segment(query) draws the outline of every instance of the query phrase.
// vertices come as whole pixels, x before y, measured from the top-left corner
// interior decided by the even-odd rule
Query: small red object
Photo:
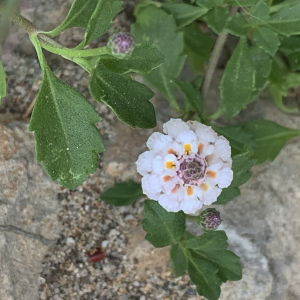
[[[105,257],[105,255],[101,248],[102,247],[99,247],[92,249],[88,252],[87,253],[87,254],[89,261],[95,263],[104,259]]]

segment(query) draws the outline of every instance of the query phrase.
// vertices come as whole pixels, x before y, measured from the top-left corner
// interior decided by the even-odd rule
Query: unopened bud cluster
[[[212,231],[217,229],[220,225],[222,221],[221,218],[220,214],[216,209],[212,208],[208,208],[200,214],[199,218],[200,220],[200,224],[205,231]]]
[[[115,34],[110,37],[107,45],[111,50],[112,51],[112,55],[116,57],[121,59],[131,55],[134,49],[134,43],[135,45],[133,38],[131,34],[126,32],[120,32]]]

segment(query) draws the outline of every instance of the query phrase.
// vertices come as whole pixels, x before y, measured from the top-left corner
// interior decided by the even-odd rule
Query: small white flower
[[[155,132],[149,138],[147,142],[147,146],[150,150],[141,154],[136,164],[138,172],[143,176],[142,181],[142,185],[143,191],[150,199],[158,201],[160,205],[170,212],[177,212],[181,210],[188,214],[194,214],[200,210],[203,205],[209,205],[216,201],[222,190],[230,185],[233,178],[231,153],[231,149],[228,141],[222,136],[218,136],[216,132],[210,127],[195,121],[184,122],[180,119],[172,119],[163,125],[163,131],[165,134]]]

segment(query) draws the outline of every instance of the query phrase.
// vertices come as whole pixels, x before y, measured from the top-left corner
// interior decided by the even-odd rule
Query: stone
[[[35,162],[34,143],[33,134],[28,131],[28,125],[15,122],[8,126],[0,125],[0,287],[0,299],[7,300],[28,300],[38,299],[38,288],[40,280],[39,275],[43,258],[49,247],[54,244],[60,229],[56,217],[56,213],[59,208],[57,197],[58,185],[52,182],[39,163]]]

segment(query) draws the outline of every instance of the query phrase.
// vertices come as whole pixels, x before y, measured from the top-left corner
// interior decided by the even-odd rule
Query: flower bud
[[[115,34],[110,37],[107,45],[111,50],[112,51],[112,55],[116,57],[121,59],[127,56],[130,56],[134,49],[134,42],[133,38],[131,34],[126,32],[120,32]]]
[[[220,214],[216,209],[212,208],[208,208],[200,214],[199,219],[200,222],[199,223],[203,228],[206,231],[212,231],[217,229],[221,223],[222,221],[220,215]]]

